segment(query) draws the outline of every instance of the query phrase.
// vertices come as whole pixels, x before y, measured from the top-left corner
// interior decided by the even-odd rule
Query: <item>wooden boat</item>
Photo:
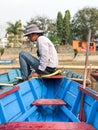
[[[81,84],[83,84],[83,82],[84,76],[75,72],[69,70],[65,70],[63,74],[62,75],[68,78],[77,82]],[[91,82],[89,78],[87,79],[86,80],[86,84],[87,86],[91,84]]]
[[[93,90],[89,88],[85,88],[85,89],[78,83],[63,76],[58,76],[57,74],[57,76],[38,78],[33,78],[29,80],[16,85],[0,92],[0,130],[80,130],[97,130],[98,128],[98,93]],[[81,99],[83,99],[83,103],[81,106]],[[81,113],[83,118],[80,117]],[[83,98],[80,97],[85,97]]]
[[[10,59],[12,60],[0,60],[0,64],[11,64],[15,62],[15,59]]]
[[[21,76],[21,72],[20,69],[10,69],[8,72],[0,73],[0,88],[3,89],[4,87],[5,85],[5,87],[8,86],[13,86],[13,84],[17,84],[18,80],[18,79],[16,78]]]
[[[18,77],[21,77],[21,73],[20,69],[10,69],[8,72],[0,73],[0,85],[1,83],[6,84],[16,84],[18,80]],[[79,82],[79,83],[83,84],[83,76],[75,72],[67,70],[65,70],[62,75],[72,80]]]
[[[98,70],[95,70],[91,72],[91,76],[97,81],[98,81]]]

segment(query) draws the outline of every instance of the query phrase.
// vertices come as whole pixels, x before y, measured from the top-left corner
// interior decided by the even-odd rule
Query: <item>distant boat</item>
[[[2,88],[3,90],[4,86],[14,86],[12,85],[17,84],[18,80],[17,77],[21,77],[21,73],[20,69],[11,69],[7,72],[0,73],[0,88]]]
[[[83,80],[84,76],[75,72],[69,70],[65,70],[63,74],[63,76],[67,77],[68,78],[81,84],[83,84]],[[89,78],[87,77],[89,79],[86,79],[86,84],[87,86],[90,85],[91,82]]]
[[[97,81],[98,81],[98,70],[93,71],[91,72],[91,76]]]
[[[15,59],[10,59],[12,60],[0,60],[0,64],[11,64],[15,62]]]
[[[18,81],[21,77],[21,70],[19,69],[10,69],[8,72],[0,73],[0,86],[7,86],[5,85],[9,86],[13,86],[13,85],[18,83]],[[83,84],[83,76],[75,72],[67,70],[65,70],[62,75],[63,76],[67,78],[77,82],[81,84]],[[88,79],[86,82],[87,87],[89,85],[90,83],[90,82]]]

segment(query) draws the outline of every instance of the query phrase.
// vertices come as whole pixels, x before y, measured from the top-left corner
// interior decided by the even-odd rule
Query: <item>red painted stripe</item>
[[[16,91],[20,89],[20,88],[21,87],[17,86],[13,88],[12,89],[7,91],[0,94],[0,98],[2,98]]]
[[[0,75],[4,74],[8,74],[8,72],[0,72]]]
[[[98,100],[98,94],[94,94],[86,89],[84,89],[84,88],[79,86],[79,90],[81,90],[84,94],[88,94],[89,95],[95,99]]]

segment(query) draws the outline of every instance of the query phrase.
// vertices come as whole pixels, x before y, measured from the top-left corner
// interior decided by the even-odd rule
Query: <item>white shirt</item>
[[[40,57],[39,56],[40,64],[38,68],[39,69],[43,71],[47,68],[45,67],[49,67],[54,68],[58,66],[58,56],[55,48],[53,44],[47,37],[43,36],[39,36],[37,40],[37,45]]]

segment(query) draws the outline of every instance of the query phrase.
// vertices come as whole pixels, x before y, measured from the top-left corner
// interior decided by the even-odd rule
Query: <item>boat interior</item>
[[[78,83],[74,81],[70,80],[66,78],[57,78],[59,79],[51,78],[33,78],[29,80],[12,87],[9,88],[0,92],[0,123],[0,127],[3,129],[7,127],[13,127],[13,122],[15,128],[17,125],[22,128],[23,126],[28,127],[33,127],[33,129],[38,127],[43,129],[43,130],[50,127],[59,130],[59,128],[61,128],[67,130],[67,128],[69,128],[75,130],[81,129],[88,130],[85,128],[89,128],[91,130],[98,129],[98,94],[94,91],[89,88],[83,89],[83,87]],[[85,114],[85,121],[81,121],[79,118],[80,107],[81,101],[81,95],[84,94],[84,103],[83,107]]]

